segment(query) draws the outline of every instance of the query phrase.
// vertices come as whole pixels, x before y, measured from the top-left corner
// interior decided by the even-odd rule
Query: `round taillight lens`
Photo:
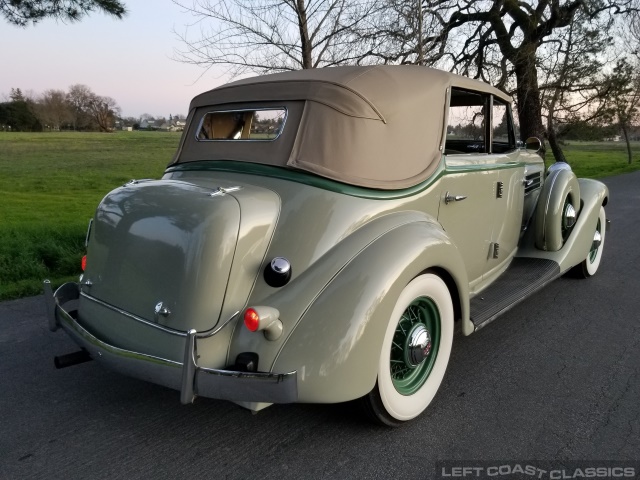
[[[84,255],[81,260],[81,265],[82,271],[85,271],[87,259],[87,257],[88,256]]]
[[[252,308],[248,308],[244,314],[244,321],[245,325],[250,331],[254,332],[258,330],[260,322],[260,318],[257,312]]]

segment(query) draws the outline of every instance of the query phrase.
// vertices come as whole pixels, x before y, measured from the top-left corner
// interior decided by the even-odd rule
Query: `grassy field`
[[[40,293],[42,280],[49,277],[55,285],[76,278],[80,272],[80,260],[84,250],[84,238],[88,222],[99,202],[106,193],[133,178],[158,178],[171,159],[179,141],[179,134],[154,132],[122,132],[111,134],[87,133],[0,133],[0,301]],[[584,143],[572,142],[567,145],[565,154],[579,177],[602,177],[640,169],[640,143],[634,145],[636,158],[631,166],[627,164],[626,152],[622,143]]]
[[[80,260],[84,250],[84,237],[88,223],[102,197],[111,190],[134,178],[158,178],[172,158],[181,134],[153,132],[122,132],[111,134],[89,133],[0,133],[0,300],[39,294],[43,278],[50,278],[55,285],[77,277],[80,272]]]
[[[563,146],[563,150],[569,163],[578,177],[591,178],[600,178],[640,170],[640,142],[632,142],[633,162],[629,165],[625,142],[584,142],[570,141]],[[547,164],[553,163],[551,149],[547,147]]]

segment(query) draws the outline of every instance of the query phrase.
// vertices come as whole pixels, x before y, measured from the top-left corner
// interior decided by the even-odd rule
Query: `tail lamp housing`
[[[280,314],[278,310],[272,307],[264,306],[254,306],[246,309],[243,316],[245,327],[252,332],[263,331],[265,337],[269,340],[276,340],[282,335],[283,327],[282,323],[279,318]]]

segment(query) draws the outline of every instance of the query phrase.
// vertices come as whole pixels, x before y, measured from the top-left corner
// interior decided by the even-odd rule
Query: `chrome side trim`
[[[235,313],[230,316],[227,320],[217,327],[211,330],[206,331],[202,332],[198,335],[197,334],[197,338],[207,338],[212,336],[216,334],[220,331],[234,319],[240,314],[240,311],[236,311]]]
[[[90,234],[91,232],[93,222],[93,218],[92,217],[89,221],[85,238],[85,249],[88,247]]]
[[[55,307],[53,314],[56,325],[62,327],[69,336],[95,360],[122,374],[168,387],[180,391],[182,403],[190,403],[198,396],[241,402],[288,403],[296,402],[298,398],[297,379],[297,371],[285,373],[255,372],[215,369],[197,366],[197,336],[194,329],[186,333],[184,363],[116,347],[100,340],[80,325],[74,317],[74,310],[80,294],[77,283],[67,283],[53,293],[47,293],[47,304],[52,301]]]
[[[126,317],[170,334],[182,337],[187,337],[188,333],[160,325],[149,321],[136,315],[98,299],[80,290],[80,295],[86,299],[102,306]],[[206,338],[215,335],[239,315],[240,311],[235,311],[225,322],[211,330],[206,331],[199,334],[197,338]]]
[[[80,290],[80,295],[86,299],[113,311],[121,315],[149,326],[163,331],[167,333],[183,337],[187,337],[187,333],[166,327],[149,321],[131,313],[96,298]]]

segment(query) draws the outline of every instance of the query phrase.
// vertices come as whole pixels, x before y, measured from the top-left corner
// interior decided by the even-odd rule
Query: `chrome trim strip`
[[[89,222],[85,238],[85,249],[88,247],[90,234],[91,232],[93,222],[93,218],[92,217],[89,221]]]
[[[234,319],[240,314],[240,311],[237,311],[231,315],[227,320],[217,327],[211,330],[202,332],[196,336],[198,337],[196,338],[207,338],[212,336],[216,334],[220,331]]]
[[[115,312],[133,320],[143,323],[151,327],[156,328],[165,332],[171,334],[183,337],[187,337],[187,333],[159,325],[142,318],[98,299],[80,290],[80,295],[88,300],[98,304]]]
[[[170,334],[182,337],[187,337],[188,333],[160,325],[149,321],[136,315],[98,299],[80,290],[80,295],[88,300],[96,303],[126,317]],[[210,337],[216,334],[237,317],[240,311],[235,311],[227,320],[217,327],[203,332],[197,335],[198,338],[205,338]]]

